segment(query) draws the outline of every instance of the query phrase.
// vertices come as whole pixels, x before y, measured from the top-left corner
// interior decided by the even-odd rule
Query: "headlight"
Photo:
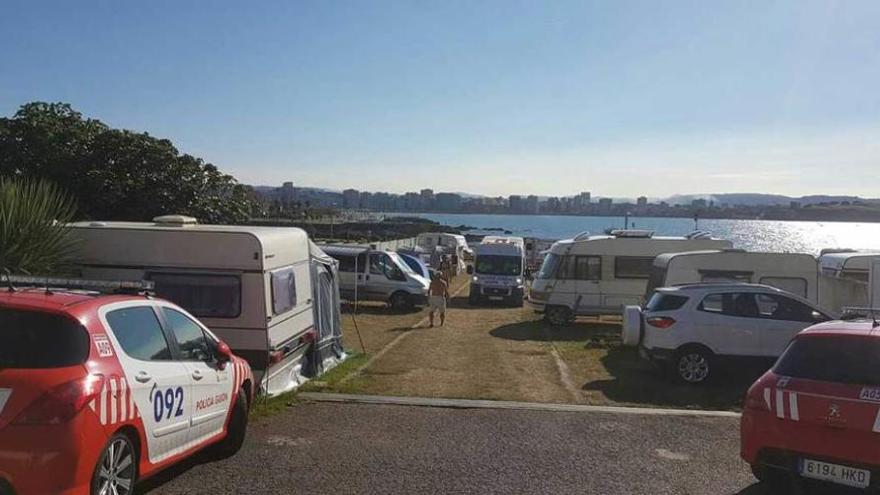
[[[472,279],[473,282],[475,283],[479,281],[479,277],[477,276],[473,276]]]
[[[516,284],[518,285],[522,285],[523,281],[521,278],[517,278],[516,280]]]

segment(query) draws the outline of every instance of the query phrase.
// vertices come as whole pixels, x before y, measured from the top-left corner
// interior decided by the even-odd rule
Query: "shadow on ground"
[[[518,341],[557,342],[575,342],[582,341],[589,345],[601,342],[608,342],[619,341],[620,335],[620,328],[618,324],[598,322],[581,322],[559,327],[553,327],[540,320],[529,321],[509,324],[500,326],[490,331],[490,336]]]
[[[636,348],[616,345],[609,348],[600,361],[612,378],[586,382],[581,388],[586,391],[599,391],[609,399],[616,402],[714,409],[740,409],[745,394],[749,387],[767,369],[760,366],[741,364],[717,369],[718,375],[708,383],[700,385],[681,384],[676,382],[670,371],[661,369],[641,358]]]
[[[401,310],[392,308],[387,303],[376,303],[374,302],[366,303],[360,302],[357,307],[355,312],[353,304],[347,303],[343,303],[341,310],[343,314],[350,314],[353,312],[357,315],[361,314],[366,315],[379,315],[383,316],[394,315],[408,315],[421,312],[423,308],[418,306],[410,309]]]
[[[467,295],[451,298],[448,304],[448,308],[460,310],[476,310],[499,309],[514,309],[521,308],[523,304],[513,304],[509,302],[501,301],[483,301],[473,304],[470,303]]]

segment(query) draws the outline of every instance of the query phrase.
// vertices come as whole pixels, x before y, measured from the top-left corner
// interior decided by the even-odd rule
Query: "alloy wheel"
[[[685,381],[689,383],[699,383],[703,381],[708,377],[709,371],[709,361],[703,354],[696,352],[685,354],[679,359],[678,368],[679,376]]]
[[[136,469],[134,453],[130,442],[123,438],[116,438],[109,445],[103,455],[98,473],[98,494],[103,495],[127,495],[133,492]]]

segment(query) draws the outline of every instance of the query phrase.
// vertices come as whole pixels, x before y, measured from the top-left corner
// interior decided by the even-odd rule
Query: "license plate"
[[[500,296],[489,296],[489,300],[498,301],[502,300],[504,298]]]
[[[801,476],[818,480],[826,481],[857,488],[867,488],[870,484],[870,471],[841,465],[806,459],[801,459],[799,466],[799,472]]]

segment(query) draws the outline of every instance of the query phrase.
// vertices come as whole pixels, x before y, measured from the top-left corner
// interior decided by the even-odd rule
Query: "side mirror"
[[[229,347],[226,343],[221,341],[217,344],[216,353],[216,358],[218,366],[223,370],[228,362],[229,363],[232,359],[232,352]]]
[[[466,269],[466,273],[469,275],[473,275],[474,271],[474,267],[472,265],[468,265]]]

